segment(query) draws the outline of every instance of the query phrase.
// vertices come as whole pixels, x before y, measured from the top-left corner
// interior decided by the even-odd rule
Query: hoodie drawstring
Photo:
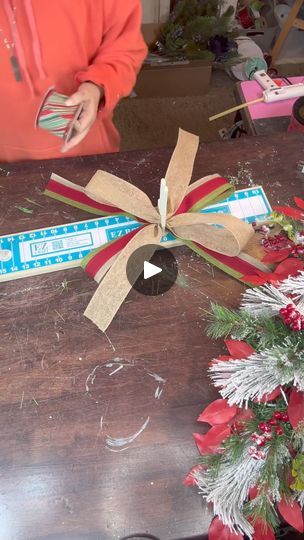
[[[32,0],[25,0],[25,8],[28,20],[32,35],[33,45],[33,52],[36,65],[39,75],[40,79],[45,79],[46,75],[43,68],[41,50],[39,38],[33,9]]]
[[[24,50],[16,22],[13,9],[10,0],[4,0],[4,7],[9,22],[12,35],[16,50],[17,57],[21,67],[25,79],[29,87],[32,97],[35,96],[34,86],[27,67]],[[42,62],[40,43],[31,0],[25,0],[25,9],[32,35],[33,45],[33,54],[40,79],[45,79],[46,77],[43,67]]]

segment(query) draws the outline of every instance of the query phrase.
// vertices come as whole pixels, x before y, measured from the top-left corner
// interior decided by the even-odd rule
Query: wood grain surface
[[[164,540],[203,535],[208,528],[212,514],[196,491],[183,486],[183,479],[198,455],[191,433],[206,430],[207,426],[197,424],[196,418],[206,404],[217,396],[206,374],[208,361],[224,350],[222,341],[212,342],[205,335],[205,314],[211,300],[237,307],[243,286],[223,273],[211,267],[186,247],[174,250],[179,264],[179,276],[175,285],[164,296],[146,297],[132,291],[105,336],[82,315],[96,285],[80,268],[0,284],[0,540],[116,540],[133,532],[149,532]],[[156,204],[160,180],[164,175],[172,152],[171,148],[94,157],[0,165],[0,235],[86,219],[88,214],[45,197],[42,193],[52,171],[84,186],[99,167],[128,180],[146,191]],[[236,181],[239,188],[262,183],[272,204],[290,202],[292,195],[303,195],[303,182],[296,174],[296,164],[303,156],[303,135],[282,133],[267,139],[249,138],[200,146],[193,179],[216,172]],[[109,447],[110,438],[126,438],[137,432],[146,421],[147,427],[128,447]],[[32,214],[23,213],[16,206],[31,208]]]

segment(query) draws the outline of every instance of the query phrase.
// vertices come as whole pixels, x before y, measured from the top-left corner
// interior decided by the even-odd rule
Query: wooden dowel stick
[[[166,225],[167,209],[168,199],[168,187],[166,181],[167,180],[163,178],[161,181],[160,188],[160,197],[158,200],[158,206],[159,212],[161,219],[161,226],[163,230],[164,231],[165,231]]]
[[[264,98],[262,97],[242,104],[238,106],[231,108],[215,115],[210,117],[208,121],[212,121],[239,110],[247,107],[254,104],[259,103],[264,101]]]

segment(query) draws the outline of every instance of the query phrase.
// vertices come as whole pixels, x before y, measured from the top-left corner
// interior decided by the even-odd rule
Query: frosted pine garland
[[[277,288],[272,285],[266,285],[258,289],[251,289],[246,291],[243,295],[243,300],[241,305],[241,309],[249,312],[257,316],[272,316],[277,315],[280,309],[287,306],[289,304],[293,304],[296,309],[296,305],[293,301]]]
[[[277,288],[273,285],[266,285],[260,288],[247,290],[243,295],[243,300],[241,304],[241,309],[257,316],[273,316],[278,314],[281,308],[285,307],[289,304],[291,304],[304,316],[304,272],[303,272],[297,277],[291,277],[281,282]],[[288,295],[295,295],[292,300]]]
[[[222,522],[229,527],[231,531],[245,533],[251,540],[254,531],[253,527],[244,516],[242,509],[243,505],[247,498],[249,489],[254,486],[265,462],[253,460],[248,451],[250,445],[247,445],[239,459],[232,465],[230,461],[221,465],[216,478],[212,478],[207,472],[197,472],[195,476],[201,494],[206,498],[207,502],[212,502],[214,506],[214,513],[219,516]]]
[[[301,351],[294,350],[293,346],[287,338],[281,346],[277,346],[272,349],[254,353],[245,359],[234,359],[223,362],[214,362],[209,369],[213,382],[215,386],[221,388],[220,392],[222,396],[228,400],[229,405],[248,406],[249,400],[261,400],[264,395],[272,392],[279,386],[287,384],[291,384],[295,386],[300,390],[304,390],[304,350],[302,350],[302,362],[301,359]]]
[[[212,302],[207,316],[208,322],[207,333],[212,339],[224,338],[228,351],[212,361],[209,370],[213,385],[219,389],[221,398],[208,405],[199,416],[198,421],[211,425],[207,432],[193,434],[201,455],[197,466],[191,471],[192,481],[187,476],[187,482],[198,486],[202,495],[213,505],[214,517],[209,529],[209,539],[235,537],[252,540],[275,539],[283,520],[303,535],[304,529],[304,288],[304,252],[300,245],[304,244],[304,231],[295,231],[293,223],[288,221],[290,215],[295,219],[304,215],[304,200],[295,197],[295,202],[300,211],[287,206],[285,217],[276,216],[276,222],[290,232],[294,232],[294,248],[289,254],[291,261],[283,260],[269,278],[277,281],[258,288],[247,290],[243,295],[241,307],[233,310]],[[280,277],[289,271],[298,274],[279,282]]]
[[[299,276],[294,277],[290,277],[287,279],[281,282],[279,286],[279,290],[286,294],[293,294],[297,295],[298,299],[299,299],[304,296],[304,272],[300,272]]]

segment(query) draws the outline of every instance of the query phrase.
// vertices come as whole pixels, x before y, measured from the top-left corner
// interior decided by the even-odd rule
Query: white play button
[[[150,278],[162,272],[162,268],[159,267],[147,261],[144,261],[144,278],[145,280]]]
[[[146,244],[134,251],[127,261],[126,272],[126,276],[133,289],[141,294],[148,296],[153,296],[162,295],[168,291],[174,284],[178,275],[178,265],[171,251],[167,249],[160,249],[160,245]]]

